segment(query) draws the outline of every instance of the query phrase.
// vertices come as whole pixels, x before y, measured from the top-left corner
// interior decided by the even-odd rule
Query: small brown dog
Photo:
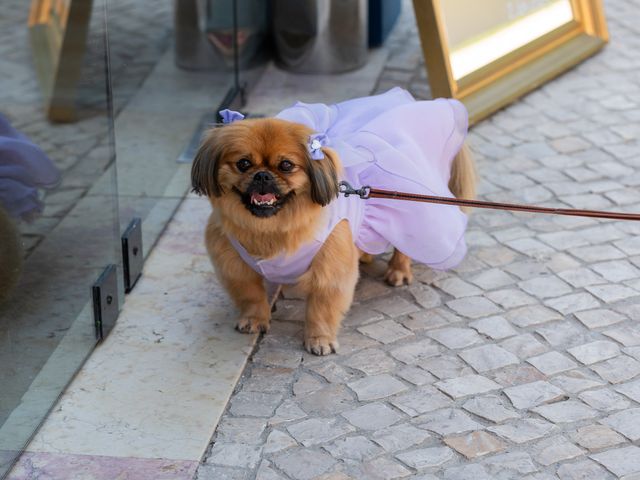
[[[324,159],[312,160],[308,147],[308,140],[313,131],[305,125],[275,118],[245,120],[210,130],[204,139],[192,166],[192,180],[194,192],[208,196],[213,208],[206,230],[206,246],[217,274],[240,310],[236,329],[244,333],[264,332],[268,331],[271,314],[263,277],[242,258],[239,248],[254,257],[267,259],[284,254],[292,254],[311,240],[326,217],[322,214],[338,194],[341,163],[336,151],[323,146]],[[363,253],[355,245],[348,222],[342,219],[333,229],[313,258],[308,268],[297,280],[297,286],[307,297],[304,345],[309,352],[318,355],[326,355],[338,349],[337,333],[342,319],[351,305],[358,276],[358,261]],[[476,188],[473,161],[464,147],[457,154],[452,165],[449,187],[455,196],[471,198]],[[410,258],[396,249],[389,263],[385,279],[393,286],[412,281]]]

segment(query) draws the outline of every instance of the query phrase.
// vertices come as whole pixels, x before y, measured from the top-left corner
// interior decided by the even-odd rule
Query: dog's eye
[[[279,170],[284,172],[288,172],[292,171],[294,167],[293,163],[287,160],[283,160],[278,166]]]
[[[252,165],[251,161],[250,160],[246,158],[241,158],[236,164],[236,166],[240,172],[246,172]]]

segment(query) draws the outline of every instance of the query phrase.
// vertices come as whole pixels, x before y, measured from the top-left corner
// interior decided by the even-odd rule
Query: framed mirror
[[[604,46],[609,38],[603,9],[602,0],[484,0],[480,2],[469,0],[413,0],[430,85],[433,97],[452,97],[461,100],[469,111],[470,123],[476,122],[592,55]]]

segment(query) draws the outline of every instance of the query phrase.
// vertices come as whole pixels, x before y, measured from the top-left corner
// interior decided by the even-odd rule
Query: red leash
[[[339,191],[347,197],[351,195],[358,195],[361,199],[376,198],[381,198],[412,201],[468,207],[538,213],[560,215],[636,221],[640,221],[640,214],[619,212],[611,212],[592,210],[553,208],[530,205],[515,204],[463,199],[417,194],[378,189],[367,186],[355,189],[347,182],[343,181],[339,185]]]

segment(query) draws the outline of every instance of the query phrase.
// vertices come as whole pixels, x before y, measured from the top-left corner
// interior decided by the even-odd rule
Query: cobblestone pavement
[[[364,269],[353,307],[343,324],[340,354],[319,358],[303,352],[301,344],[302,301],[292,299],[281,301],[270,331],[260,342],[219,425],[197,479],[322,480],[373,479],[583,479],[640,478],[640,239],[638,224],[485,211],[473,213],[468,231],[469,255],[459,268],[443,274],[415,265],[415,284],[395,289],[382,284],[383,261]],[[606,1],[612,43],[600,54],[473,128],[469,137],[479,162],[482,199],[574,207],[640,211],[640,144],[640,13],[634,0]],[[379,91],[397,84],[409,86],[416,95],[428,98],[414,26],[404,23],[394,39],[398,47],[379,81]]]
[[[27,24],[30,2],[22,0],[6,0],[0,14],[0,68],[2,72],[2,90],[0,94],[0,111],[20,130],[26,134],[47,153],[61,171],[63,179],[60,186],[45,193],[45,209],[42,216],[31,223],[21,223],[20,228],[27,255],[61,221],[110,164],[107,113],[105,93],[103,25],[103,2],[95,2],[89,31],[79,87],[80,121],[67,124],[52,124],[46,118],[40,89],[33,64]],[[150,0],[109,0],[109,16],[111,67],[114,97],[114,107],[116,114],[125,106],[169,46],[172,33],[172,7],[170,2],[154,2]]]

